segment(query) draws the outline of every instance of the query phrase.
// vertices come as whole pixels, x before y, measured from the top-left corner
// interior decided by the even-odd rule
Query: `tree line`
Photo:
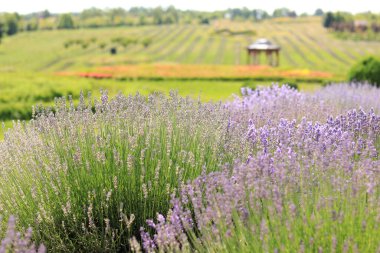
[[[328,12],[324,15],[323,22],[323,26],[334,31],[339,32],[349,32],[353,33],[358,32],[367,32],[380,33],[380,14],[376,14],[368,12],[366,13],[362,13],[354,15],[350,13],[346,12]]]
[[[86,9],[79,13],[53,14],[47,10],[35,13],[24,15],[20,15],[17,13],[6,13],[0,14],[0,38],[5,35],[10,36],[20,31],[48,30],[59,29],[92,28],[118,26],[136,26],[149,25],[180,24],[208,24],[214,20],[225,18],[236,20],[260,21],[265,19],[281,17],[298,17],[296,12],[286,8],[275,9],[272,14],[260,9],[236,8],[222,11],[204,12],[205,11],[180,10],[172,6],[166,8],[159,7],[155,8],[133,7],[128,10],[121,8],[104,9],[92,8]],[[319,9],[312,15],[323,16],[323,11]],[[308,14],[301,14],[302,17]]]

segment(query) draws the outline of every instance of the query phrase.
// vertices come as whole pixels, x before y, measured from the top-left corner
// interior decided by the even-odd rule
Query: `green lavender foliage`
[[[43,241],[49,250],[66,252],[79,251],[105,251],[126,250],[130,236],[138,236],[140,227],[145,225],[146,219],[160,213],[166,213],[169,208],[170,195],[176,192],[181,184],[200,175],[202,171],[206,173],[217,170],[237,157],[242,150],[235,149],[240,140],[234,140],[227,129],[228,110],[221,104],[204,104],[196,100],[181,98],[173,93],[168,97],[158,94],[147,97],[139,95],[127,97],[120,95],[109,101],[107,94],[103,93],[100,101],[86,103],[84,97],[80,96],[80,103],[77,108],[63,99],[58,99],[54,112],[47,110],[41,112],[36,108],[35,119],[28,125],[16,124],[15,129],[5,134],[5,140],[0,143],[1,156],[0,163],[1,172],[0,181],[8,183],[0,188],[0,214],[16,213],[22,226],[32,226],[35,232],[35,237],[38,242]]]

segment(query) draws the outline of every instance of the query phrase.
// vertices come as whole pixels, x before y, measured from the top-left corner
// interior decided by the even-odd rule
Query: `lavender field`
[[[380,89],[364,84],[334,84],[312,93],[300,92],[286,85],[253,89],[243,88],[242,95],[228,102],[203,102],[190,98],[184,98],[173,92],[168,96],[160,94],[127,96],[120,94],[110,99],[105,90],[99,99],[81,93],[79,105],[74,106],[70,98],[57,99],[55,108],[34,107],[32,120],[28,123],[16,122],[0,143],[0,214],[3,218],[0,224],[0,252],[243,252],[380,252]]]

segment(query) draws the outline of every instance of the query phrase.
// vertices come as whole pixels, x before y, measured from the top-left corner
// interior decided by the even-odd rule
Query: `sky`
[[[303,0],[289,0],[285,1],[275,0],[233,0],[235,1],[227,0],[162,0],[97,0],[10,0],[0,0],[0,12],[16,12],[23,14],[41,11],[46,9],[53,13],[79,12],[86,8],[95,7],[102,9],[120,7],[126,9],[137,6],[150,7],[155,7],[159,6],[166,7],[172,5],[179,9],[187,10],[186,9],[207,11],[220,10],[224,10],[230,8],[235,8],[246,7],[250,9],[262,9],[272,13],[274,9],[285,7],[295,11],[300,14],[304,12],[312,14],[318,7],[326,11],[348,11],[354,13],[369,11],[376,13],[380,13],[380,0],[321,0],[317,1]]]

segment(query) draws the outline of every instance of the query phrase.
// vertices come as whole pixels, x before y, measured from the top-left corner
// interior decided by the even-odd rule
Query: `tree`
[[[324,17],[323,20],[323,26],[326,28],[330,28],[332,25],[334,21],[334,14],[331,12],[327,12]]]
[[[314,14],[314,16],[323,16],[324,14],[323,10],[319,8],[317,9],[316,10]]]
[[[73,19],[71,15],[69,14],[61,14],[59,18],[59,22],[57,28],[60,29],[71,29],[75,28]]]
[[[291,11],[289,9],[285,8],[281,8],[279,9],[275,9],[272,16],[275,17],[285,17],[289,16],[289,14]]]
[[[265,11],[260,9],[254,9],[252,12],[253,19],[256,21],[257,21],[269,18],[269,14]]]
[[[4,30],[4,25],[0,20],[0,42],[1,44],[1,40],[3,36]]]
[[[378,87],[380,87],[380,59],[379,59],[372,57],[367,57],[354,66],[352,68],[349,73],[349,80],[352,81],[358,82],[359,81],[363,82],[364,81],[369,83]]]
[[[51,15],[49,11],[47,10],[45,10],[41,12],[40,17],[44,19],[47,18],[49,18]]]
[[[92,8],[83,10],[80,14],[80,18],[83,19],[87,19],[96,17],[100,17],[103,16],[103,11],[101,9],[95,8],[94,7]]]
[[[163,24],[163,11],[161,7],[156,7],[158,8],[153,9],[153,23],[157,25],[159,25]]]
[[[20,18],[20,16],[16,13],[12,13],[14,14],[6,14],[5,18],[6,34],[10,36],[16,34],[18,31],[18,22]]]

